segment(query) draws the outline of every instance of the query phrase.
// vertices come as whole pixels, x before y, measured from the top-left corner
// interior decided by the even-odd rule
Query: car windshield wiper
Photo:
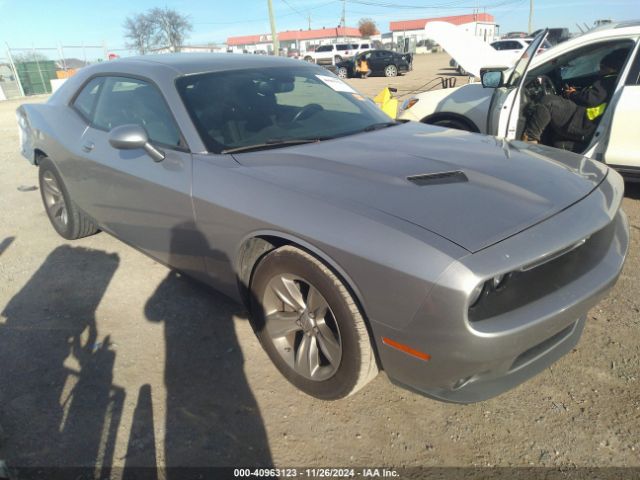
[[[369,132],[397,125],[401,123],[402,122],[391,121],[390,122],[386,122],[376,123],[368,126],[363,129],[364,132]]]
[[[317,137],[319,138],[307,139],[292,139],[288,140],[276,139],[268,139],[265,143],[242,146],[221,150],[223,154],[253,151],[260,150],[277,148],[287,146],[315,143],[332,138],[333,137]]]

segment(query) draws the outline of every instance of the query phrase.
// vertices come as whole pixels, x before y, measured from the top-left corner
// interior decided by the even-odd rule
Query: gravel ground
[[[173,272],[104,233],[70,243],[57,236],[46,218],[37,189],[37,171],[19,155],[14,112],[18,102],[0,102],[0,255],[0,457],[11,465],[162,466],[252,465],[303,466],[551,466],[555,467],[640,466],[640,254],[640,187],[630,184],[623,204],[631,225],[631,249],[622,276],[609,296],[590,312],[584,336],[574,351],[530,381],[490,401],[464,406],[440,403],[393,386],[382,372],[366,389],[347,399],[329,403],[307,397],[288,384],[269,362],[250,329],[245,310],[223,297]],[[444,54],[417,58],[415,71],[390,83],[406,90],[418,87],[448,64]],[[383,78],[350,81],[363,92],[372,95],[389,82]]]

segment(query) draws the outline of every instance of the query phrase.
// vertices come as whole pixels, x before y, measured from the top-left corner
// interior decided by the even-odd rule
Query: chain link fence
[[[77,70],[91,64],[110,60],[120,57],[129,56],[134,53],[125,48],[110,49],[105,45],[90,44],[49,46],[45,47],[16,47],[7,45],[4,54],[0,53],[0,100],[17,98],[34,95],[51,94],[66,79],[75,74]]]

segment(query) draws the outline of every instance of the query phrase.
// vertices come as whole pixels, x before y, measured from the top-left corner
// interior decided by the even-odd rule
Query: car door
[[[513,140],[516,136],[517,125],[520,114],[520,101],[522,85],[530,68],[531,61],[538,51],[539,47],[544,41],[549,31],[544,29],[531,43],[523,53],[513,68],[504,73],[508,74],[504,85],[495,89],[491,101],[487,121],[487,132],[488,134]]]
[[[88,213],[97,220],[102,228],[161,261],[194,274],[203,270],[202,259],[187,249],[194,222],[191,194],[191,156],[170,110],[158,88],[149,80],[124,76],[105,76],[93,111],[91,121],[81,140],[82,153],[85,164],[84,205]],[[109,133],[113,128],[130,124],[140,125],[146,130],[150,143],[165,154],[163,161],[155,162],[144,149],[120,150],[112,147],[109,141]]]
[[[618,167],[622,170],[629,169],[631,173],[640,173],[640,131],[637,120],[640,109],[640,44],[636,43],[633,60],[628,69],[627,76],[621,84],[621,89],[613,110],[609,136],[604,157],[606,163]]]

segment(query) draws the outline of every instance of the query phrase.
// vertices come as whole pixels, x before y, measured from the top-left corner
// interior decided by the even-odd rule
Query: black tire
[[[71,199],[62,178],[54,164],[48,157],[42,157],[39,162],[39,183],[42,201],[50,221],[56,232],[64,238],[70,240],[78,239],[84,237],[95,234],[99,231],[97,225],[85,214],[83,213]],[[56,212],[51,205],[51,200],[52,192],[50,183],[53,178],[59,190],[60,202],[57,206],[59,212],[62,208],[66,209],[66,221],[62,221],[56,216]]]
[[[444,118],[433,121],[422,122],[432,125],[448,128],[466,131],[473,132],[474,130],[467,124],[463,121],[451,118]]]
[[[312,57],[310,56],[305,56],[304,59],[304,61],[312,63],[314,63],[314,61]]]
[[[398,70],[396,66],[394,65],[387,65],[384,70],[384,73],[386,77],[396,77],[398,74]]]
[[[330,400],[342,398],[354,393],[363,387],[378,374],[377,365],[364,319],[350,293],[338,277],[324,264],[308,253],[292,246],[284,246],[273,251],[266,255],[255,268],[251,283],[251,322],[255,332],[263,347],[275,365],[288,381],[302,391],[319,399]],[[271,293],[270,284],[281,275],[296,277],[301,279],[317,291],[328,306],[328,312],[338,334],[341,353],[339,364],[329,378],[321,380],[314,380],[302,375],[288,363],[276,346],[266,326],[265,309],[268,302],[263,300]],[[293,341],[300,345],[307,334],[301,330],[290,335],[299,336]],[[305,300],[307,305],[312,304],[308,296]],[[316,346],[317,353],[321,350],[319,342]],[[290,311],[291,316],[299,315],[294,311]],[[297,356],[295,350],[292,355]]]
[[[336,55],[335,57],[334,55],[334,64],[336,64],[343,61],[343,59],[340,55]]]

